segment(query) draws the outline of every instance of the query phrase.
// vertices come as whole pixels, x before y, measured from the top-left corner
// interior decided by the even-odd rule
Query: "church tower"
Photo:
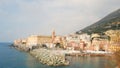
[[[55,30],[53,28],[52,35],[52,44],[55,38]]]

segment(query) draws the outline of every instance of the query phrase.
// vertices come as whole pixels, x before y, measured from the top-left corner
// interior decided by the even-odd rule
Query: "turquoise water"
[[[9,46],[11,44],[9,43],[0,43],[0,68],[106,68],[106,65],[112,66],[110,62],[103,57],[68,57],[66,58],[70,61],[70,65],[68,66],[53,67],[44,65],[37,61],[37,60],[27,53],[23,52],[21,52],[17,50],[16,49]]]

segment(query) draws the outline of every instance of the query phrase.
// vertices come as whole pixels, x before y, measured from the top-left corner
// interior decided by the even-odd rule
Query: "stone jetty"
[[[40,48],[39,49],[35,49],[31,51],[30,50],[30,54],[31,54],[38,59],[41,63],[51,66],[58,66],[69,65],[69,61],[66,60],[65,55],[66,54],[56,52],[51,50]]]
[[[25,45],[22,44],[18,45],[14,45],[13,43],[13,47],[14,47],[19,50],[22,51],[28,52],[29,53],[36,58],[42,63],[50,66],[60,66],[69,65],[69,61],[66,60],[65,55],[65,54],[60,51],[59,52],[56,50],[51,50],[43,48],[30,49],[30,48]]]

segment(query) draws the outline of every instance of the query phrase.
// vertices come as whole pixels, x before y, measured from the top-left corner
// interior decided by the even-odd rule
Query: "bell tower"
[[[52,44],[55,38],[55,30],[53,28],[52,33]]]

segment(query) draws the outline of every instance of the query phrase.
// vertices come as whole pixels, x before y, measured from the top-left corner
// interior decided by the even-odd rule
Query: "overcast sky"
[[[11,42],[16,39],[20,38],[24,38],[29,36],[33,34],[36,35],[51,35],[51,32],[54,28],[55,30],[57,35],[66,35],[74,32],[86,27],[87,26],[96,22],[108,14],[120,8],[120,0],[0,0],[0,42]]]

